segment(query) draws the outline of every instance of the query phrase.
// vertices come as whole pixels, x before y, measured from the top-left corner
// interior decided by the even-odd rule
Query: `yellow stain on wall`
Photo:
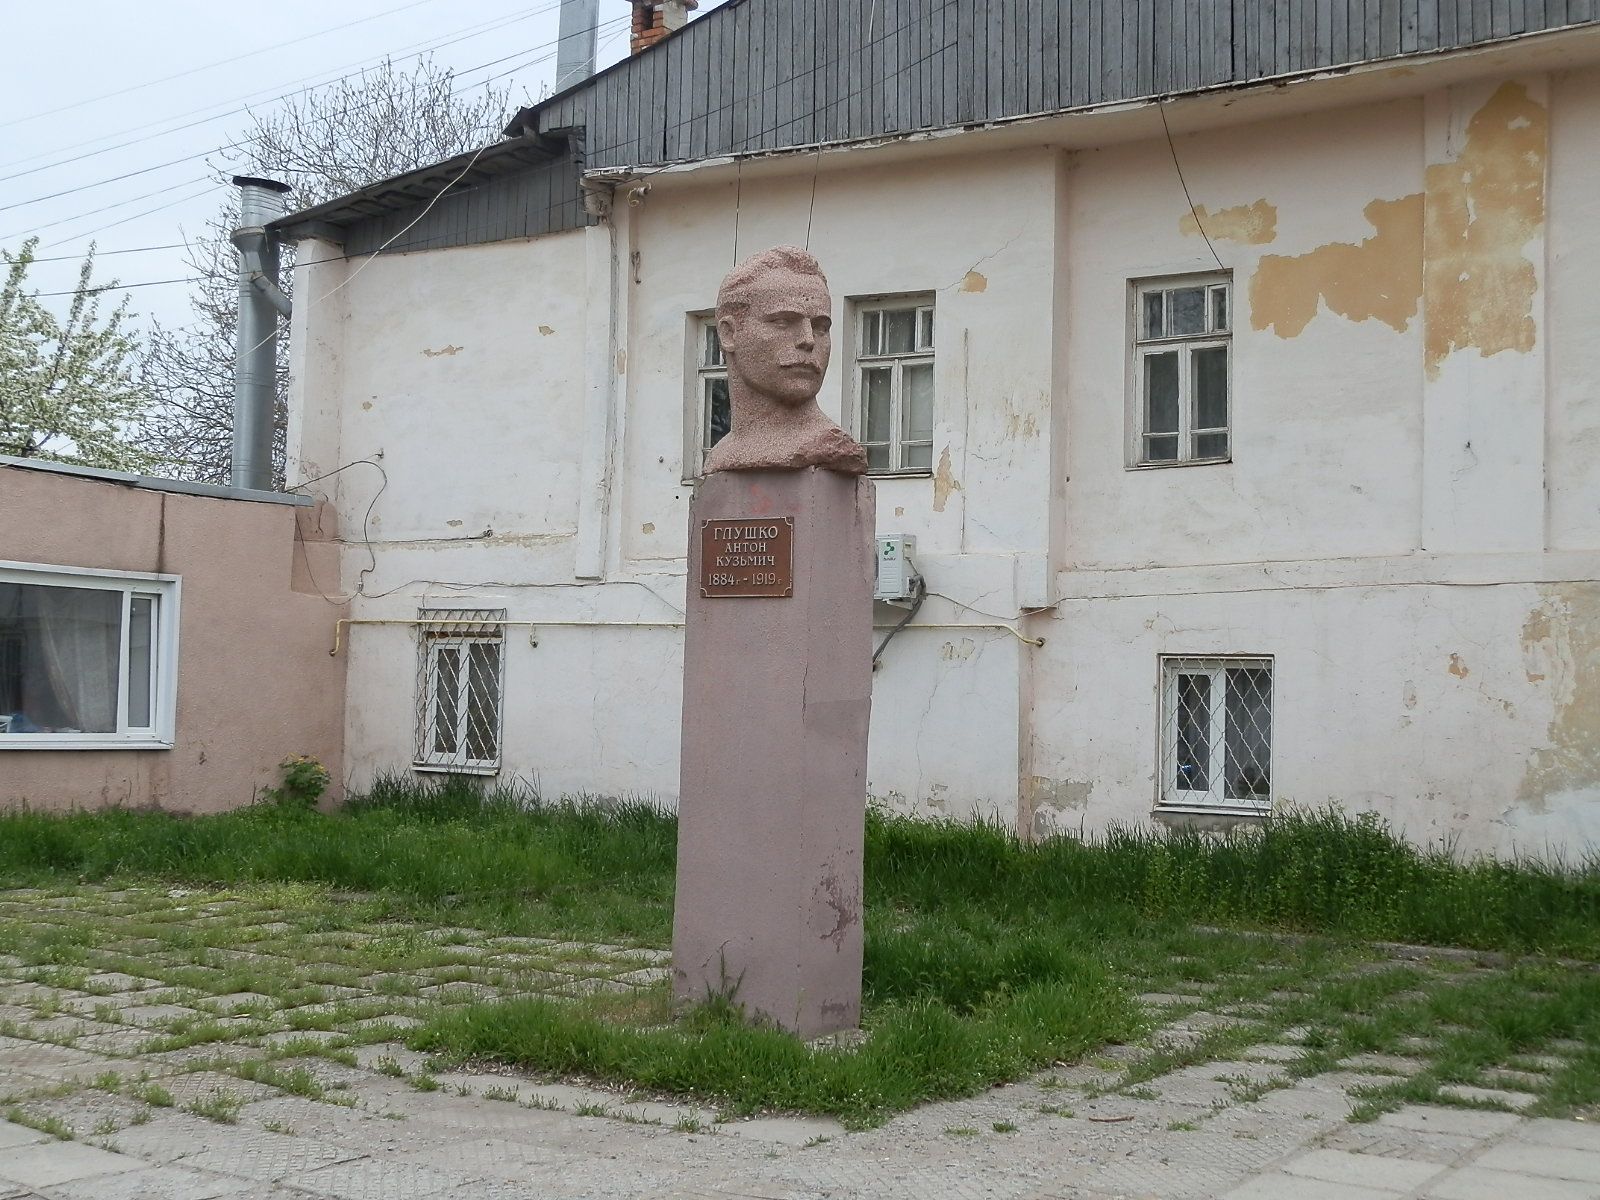
[[[1392,200],[1374,200],[1362,210],[1375,233],[1359,243],[1330,243],[1299,256],[1264,255],[1250,284],[1251,323],[1257,331],[1271,328],[1281,338],[1297,337],[1317,314],[1321,302],[1331,311],[1352,321],[1378,320],[1403,333],[1417,313],[1422,291],[1423,267],[1423,195],[1415,194]]]
[[[1536,750],[1527,762],[1517,799],[1535,811],[1547,811],[1550,796],[1600,787],[1600,587],[1590,584],[1569,583],[1541,585],[1542,602],[1529,613],[1521,635],[1530,680],[1551,688],[1552,711],[1547,745]]]
[[[933,511],[943,512],[952,493],[962,490],[962,485],[953,475],[949,448],[945,447],[942,452],[933,478],[934,490]]]
[[[1427,166],[1425,232],[1426,370],[1435,379],[1443,360],[1457,350],[1476,349],[1483,358],[1505,351],[1529,352],[1535,346],[1536,330],[1532,309],[1538,283],[1534,265],[1523,251],[1544,224],[1548,117],[1546,108],[1528,94],[1523,84],[1505,83],[1469,121],[1463,151],[1455,161]]]
[[[1191,236],[1203,235],[1212,240],[1226,240],[1251,245],[1270,244],[1276,237],[1278,209],[1263,198],[1251,204],[1235,206],[1211,212],[1203,204],[1180,218],[1179,227],[1181,233]]]

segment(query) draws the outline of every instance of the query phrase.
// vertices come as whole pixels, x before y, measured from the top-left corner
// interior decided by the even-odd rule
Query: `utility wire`
[[[130,204],[208,181],[209,177],[198,177],[138,196],[126,199],[92,210],[33,227],[28,230],[0,236],[0,241],[30,235],[42,230],[79,220],[86,217],[124,207]]]
[[[32,293],[36,297],[43,298],[48,297],[75,296],[81,292],[91,296],[110,291],[119,291],[137,288],[195,282],[208,277],[202,276],[192,276],[171,279],[130,283],[111,282],[86,288],[44,293]]]
[[[118,255],[186,248],[190,243],[180,242],[168,244],[108,250],[95,250],[96,259],[105,256]],[[82,261],[83,254],[57,256],[35,257],[29,260],[33,263],[40,263],[62,261]]]
[[[553,11],[557,5],[546,4],[532,9],[518,10],[511,15],[455,30],[431,40],[401,48],[415,53],[394,52],[335,69],[333,73],[321,72],[292,81],[291,90],[280,92],[263,89],[110,134],[90,139],[72,146],[60,147],[0,165],[6,168],[28,162],[60,150],[84,147],[112,138],[138,133],[164,123],[205,112],[222,104],[242,102],[240,107],[201,118],[130,141],[100,148],[1,177],[1,183],[105,153],[127,148],[178,132],[249,111],[252,102],[259,105],[286,99],[364,74],[387,58],[391,61],[406,61],[507,26]],[[292,84],[306,84],[294,89]],[[471,66],[467,72],[479,69]]]
[[[27,200],[14,202],[7,205],[0,205],[0,212],[8,211],[83,191],[97,187],[135,177],[182,163],[204,159],[213,154],[222,153],[237,149],[261,139],[258,137],[245,139],[241,142],[231,143],[227,145],[216,147],[124,173],[104,179],[95,181],[41,196],[34,197]],[[467,74],[504,61],[513,55],[508,55],[483,64],[478,64],[453,74]],[[560,39],[556,38],[548,42],[540,43],[533,47],[523,49],[517,54],[526,54],[529,49],[538,49],[557,45]],[[482,86],[490,80],[483,80],[476,83],[468,84],[456,90],[456,94],[463,91]],[[362,107],[369,108],[383,101],[375,100]],[[606,22],[594,27],[598,30],[611,22]],[[138,145],[138,141],[129,145]],[[0,182],[7,181],[0,178]]]
[[[67,105],[0,123],[0,128],[7,128],[82,107],[119,96],[281,49],[378,19],[410,10],[439,0],[415,0],[397,8],[392,8],[336,26],[317,31],[266,47],[244,53],[99,95],[79,100]]]

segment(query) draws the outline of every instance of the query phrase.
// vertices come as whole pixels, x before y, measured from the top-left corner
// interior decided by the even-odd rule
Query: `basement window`
[[[931,296],[909,296],[858,303],[856,331],[857,436],[868,457],[870,474],[926,473],[932,470],[934,395],[934,306]]]
[[[1266,809],[1270,804],[1273,726],[1273,666],[1270,658],[1162,658],[1161,733],[1158,804],[1181,807]]]
[[[1231,284],[1227,275],[1204,275],[1139,282],[1132,287],[1132,384],[1135,432],[1131,466],[1164,466],[1226,461],[1230,458],[1231,344]]]
[[[176,678],[178,579],[172,576],[93,571],[19,563],[0,563],[0,749],[80,749],[169,748],[173,744]]]
[[[504,682],[504,610],[463,610],[423,609],[419,611],[419,645],[414,766],[416,770],[488,775],[500,771]]]

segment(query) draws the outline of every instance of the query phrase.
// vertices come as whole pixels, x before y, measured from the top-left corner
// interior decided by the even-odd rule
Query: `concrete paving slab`
[[[1513,1114],[1451,1108],[1428,1105],[1412,1105],[1378,1117],[1375,1123],[1384,1126],[1477,1137],[1485,1137],[1505,1133],[1518,1126],[1519,1118]]]
[[[283,1135],[259,1130],[228,1127],[229,1136],[217,1138],[205,1149],[181,1158],[182,1165],[257,1181],[278,1182],[292,1176],[304,1175],[319,1168],[360,1157],[362,1152],[358,1149],[303,1137]]]
[[[845,1136],[845,1128],[838,1122],[823,1118],[771,1117],[736,1120],[717,1125],[717,1133],[762,1142],[793,1146],[805,1146],[822,1138],[831,1139]]]
[[[1253,1179],[1223,1194],[1220,1200],[1299,1200],[1392,1200],[1401,1193],[1311,1179],[1284,1174],[1270,1173]]]
[[[248,1180],[174,1167],[150,1167],[110,1176],[100,1176],[59,1185],[50,1189],[51,1200],[214,1200],[221,1197],[235,1197],[254,1186]]]
[[[1600,1153],[1555,1146],[1509,1141],[1493,1147],[1478,1157],[1475,1166],[1541,1178],[1565,1179],[1600,1185]]]
[[[1441,1097],[1465,1102],[1502,1105],[1513,1112],[1519,1112],[1531,1107],[1539,1101],[1539,1096],[1532,1093],[1471,1086],[1459,1084],[1442,1086],[1438,1091]]]
[[[1585,1122],[1548,1119],[1529,1119],[1517,1127],[1514,1136],[1517,1141],[1582,1150],[1600,1153],[1600,1125]]]
[[[93,1177],[101,1177],[141,1169],[146,1165],[135,1158],[74,1142],[53,1142],[17,1147],[7,1151],[0,1163],[0,1178],[9,1182],[34,1187],[45,1187]]]
[[[1288,1174],[1335,1183],[1354,1185],[1380,1191],[1406,1192],[1422,1186],[1446,1169],[1435,1163],[1374,1156],[1334,1149],[1317,1149],[1298,1156],[1280,1165],[1279,1169]]]
[[[344,1200],[418,1200],[452,1190],[458,1195],[468,1194],[470,1175],[413,1162],[398,1162],[392,1159],[365,1158],[286,1177],[282,1181],[288,1186],[322,1196],[340,1197]]]
[[[6,1150],[15,1147],[37,1144],[53,1140],[49,1136],[31,1128],[0,1119],[0,1150]]]
[[[1531,1179],[1524,1175],[1482,1168],[1475,1165],[1470,1165],[1452,1172],[1429,1186],[1420,1195],[1428,1200],[1593,1200],[1599,1193],[1592,1185],[1573,1181],[1549,1179]]]

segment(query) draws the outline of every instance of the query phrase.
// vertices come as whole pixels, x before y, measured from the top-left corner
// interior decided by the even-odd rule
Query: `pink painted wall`
[[[174,811],[213,812],[248,804],[259,790],[279,782],[278,764],[291,754],[312,754],[341,779],[345,659],[329,656],[336,622],[347,610],[319,595],[311,576],[331,592],[339,580],[333,530],[319,508],[181,494],[0,465],[0,559],[27,563],[181,575],[175,748],[168,750],[0,750],[0,807],[20,805],[52,810],[114,806],[156,806]],[[295,545],[298,522],[304,553]]]

